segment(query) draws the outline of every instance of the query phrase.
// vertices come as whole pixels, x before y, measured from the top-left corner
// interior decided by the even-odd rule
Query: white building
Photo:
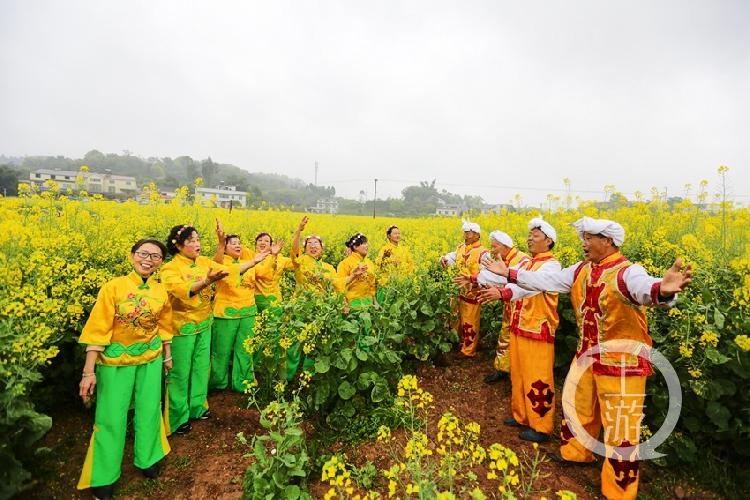
[[[203,188],[205,187],[196,188],[194,193],[197,199],[200,196],[205,200],[215,201],[216,206],[224,208],[228,208],[233,205],[234,206],[247,207],[247,193],[239,191],[237,191],[235,186],[223,186],[218,188]]]
[[[442,216],[457,216],[462,213],[461,208],[457,205],[452,205],[447,204],[438,206],[436,210],[435,215]]]
[[[55,182],[63,192],[68,189],[78,190],[82,189],[90,193],[114,196],[134,196],[137,192],[136,178],[128,176],[114,175],[109,172],[102,173],[44,169],[37,169],[29,174],[30,183],[38,186],[40,190],[46,190],[45,182],[50,180]]]
[[[338,212],[339,204],[337,200],[333,198],[327,198],[323,199],[316,200],[316,205],[312,207],[309,207],[305,210],[309,213],[322,213],[335,214]]]

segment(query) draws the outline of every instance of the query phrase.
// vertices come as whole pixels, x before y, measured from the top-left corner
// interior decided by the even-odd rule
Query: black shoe
[[[519,438],[524,440],[533,442],[537,443],[541,443],[546,442],[550,440],[550,436],[544,433],[538,432],[532,429],[527,429],[519,433]]]
[[[108,485],[104,486],[90,487],[91,492],[97,500],[109,500],[113,498],[114,485]]]
[[[174,434],[181,435],[187,434],[187,433],[191,431],[192,428],[190,423],[186,422],[178,427],[174,432]]]
[[[527,427],[517,421],[512,417],[510,417],[503,420],[503,424],[507,426],[514,427]]]
[[[204,412],[199,418],[198,416],[198,420],[207,420],[211,418],[212,416],[209,410],[206,410],[205,414]]]
[[[154,479],[158,477],[160,473],[160,467],[158,463],[154,463],[154,464],[147,468],[143,469],[139,469],[143,475],[147,478]]]
[[[571,461],[566,459],[562,457],[560,453],[554,453],[549,456],[550,460],[555,463],[563,467],[574,466],[583,467],[596,463],[594,462],[585,462]]]
[[[495,384],[508,377],[507,373],[500,371],[495,371],[484,378],[484,382],[488,384]]]

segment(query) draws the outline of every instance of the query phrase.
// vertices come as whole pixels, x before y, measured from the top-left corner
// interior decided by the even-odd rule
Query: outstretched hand
[[[298,227],[298,231],[302,231],[306,225],[308,223],[309,219],[307,216],[303,216],[303,217],[299,223]]]
[[[213,273],[210,269],[206,277],[207,284],[210,284],[225,278],[230,274],[226,270],[219,269],[214,272]]]
[[[280,252],[285,243],[283,239],[278,239],[271,247],[271,254],[274,255],[278,255]]]
[[[493,260],[488,257],[483,259],[481,263],[485,266],[486,269],[497,275],[502,276],[507,276],[509,269],[503,260]]]
[[[453,282],[457,285],[462,286],[471,286],[471,280],[470,276],[461,274],[462,275],[458,275],[453,278]]]
[[[660,286],[660,293],[664,296],[670,296],[682,291],[692,280],[692,266],[688,264],[684,266],[681,259],[677,258],[673,264],[664,274]]]
[[[496,287],[492,286],[490,287],[481,289],[477,294],[476,298],[480,304],[485,304],[496,301],[501,299],[501,291]]]

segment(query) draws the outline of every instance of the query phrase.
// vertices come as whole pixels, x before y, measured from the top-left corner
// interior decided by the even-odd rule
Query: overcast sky
[[[435,178],[438,189],[481,196],[488,202],[506,203],[518,193],[532,205],[552,194],[563,196],[567,177],[573,195],[600,200],[606,184],[627,195],[657,187],[672,196],[684,195],[684,185],[709,180],[712,192],[719,186],[718,165],[729,166],[730,194],[741,204],[750,204],[750,2],[744,0],[512,1],[354,1],[160,1],[0,0],[0,155],[63,155],[78,159],[91,149],[121,154],[125,149],[141,157],[182,155],[234,164],[252,172],[278,172],[313,183],[318,162],[317,183],[335,186],[339,195],[356,198],[362,189],[371,198],[377,181],[377,197],[398,196],[404,186]]]

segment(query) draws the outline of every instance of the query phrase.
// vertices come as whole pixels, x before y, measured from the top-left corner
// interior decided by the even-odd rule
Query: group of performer
[[[128,275],[112,279],[103,285],[78,341],[87,348],[79,392],[85,403],[96,398],[94,429],[77,489],[90,488],[96,498],[111,498],[121,471],[129,409],[134,405],[134,464],[148,478],[160,475],[159,461],[171,450],[167,436],[187,434],[192,429],[191,421],[210,419],[208,392],[229,389],[242,392],[254,378],[255,357],[242,346],[253,335],[256,316],[264,311],[278,315],[282,299],[281,278],[285,269],[293,270],[297,289],[322,294],[333,292],[344,293],[346,306],[344,312],[377,304],[376,275],[385,281],[394,272],[411,272],[414,264],[409,251],[400,241],[400,230],[394,225],[386,231],[387,241],[374,262],[368,258],[368,239],[359,232],[346,242],[349,254],[336,268],[323,260],[324,239],[314,234],[300,237],[309,220],[304,216],[293,233],[290,257],[282,256],[283,240],[274,241],[266,231],[256,236],[254,251],[244,247],[239,234],[228,234],[217,220],[218,245],[213,259],[201,254],[201,240],[197,229],[189,224],[172,227],[165,243],[154,239],[141,239],[129,251],[133,269]],[[285,351],[287,381],[295,376],[303,357],[300,345],[293,345]],[[162,404],[162,376],[166,381]],[[153,276],[160,267],[159,281]]]
[[[278,315],[282,298],[280,280],[285,270],[293,270],[297,289],[320,294],[336,292],[345,294],[345,312],[377,305],[392,274],[411,275],[415,264],[397,226],[387,228],[387,241],[372,262],[367,237],[358,232],[346,241],[347,255],[336,268],[323,260],[324,240],[318,235],[301,236],[309,220],[304,216],[293,233],[289,258],[280,254],[285,242],[263,231],[256,237],[254,251],[244,247],[238,234],[227,234],[217,220],[218,247],[213,259],[202,255],[199,233],[191,224],[172,227],[165,243],[147,238],[134,243],[129,255],[134,270],[103,285],[79,340],[87,348],[79,393],[85,402],[96,396],[95,425],[77,488],[90,488],[97,498],[110,498],[121,471],[128,411],[133,401],[135,434],[134,463],[146,477],[158,477],[160,460],[170,451],[168,435],[190,433],[192,421],[210,418],[208,390],[243,390],[254,377],[255,357],[242,347],[254,330],[256,316],[264,311]],[[619,252],[626,236],[620,223],[585,217],[572,224],[582,243],[584,260],[563,269],[553,254],[558,234],[549,223],[538,217],[528,222],[527,253],[518,250],[509,234],[499,230],[490,232],[490,250],[482,245],[479,224],[463,221],[464,243],[440,259],[442,266],[457,266],[456,329],[462,339],[461,356],[475,357],[479,338],[481,305],[501,299],[504,304],[493,371],[484,381],[493,383],[509,375],[511,383],[511,412],[503,423],[520,429],[519,438],[537,443],[548,441],[554,428],[556,390],[553,373],[558,293],[569,293],[581,334],[574,364],[596,347],[594,361],[579,379],[575,394],[576,418],[589,435],[597,439],[609,408],[623,403],[642,408],[646,376],[653,372],[647,358],[640,352],[606,351],[606,341],[624,339],[651,346],[644,306],[672,306],[678,293],[692,280],[692,270],[678,259],[662,278],[654,278]],[[637,456],[607,457],[602,467],[602,493],[608,498],[635,498],[638,484]],[[561,463],[594,461],[593,452],[575,436],[563,417],[560,452],[551,457]],[[615,448],[638,443],[629,428],[637,428],[643,415],[628,415],[627,426],[604,433],[606,446]],[[303,359],[301,346],[293,345],[284,352],[286,380],[294,378]],[[162,375],[166,380],[162,409]],[[159,281],[152,277],[161,266]]]
[[[528,221],[527,255],[516,249],[511,236],[501,231],[490,232],[491,252],[480,244],[480,225],[467,221],[463,222],[464,242],[455,251],[440,257],[444,266],[455,264],[460,271],[454,282],[459,285],[457,329],[463,338],[461,355],[474,357],[478,340],[481,305],[498,300],[504,301],[502,330],[499,336],[493,372],[484,380],[491,384],[510,374],[511,388],[511,412],[503,424],[521,429],[519,438],[538,443],[548,441],[554,428],[556,390],[553,375],[555,332],[559,322],[557,310],[558,294],[568,292],[580,332],[578,347],[571,368],[578,378],[572,399],[563,407],[574,408],[572,414],[564,413],[561,425],[561,447],[551,458],[562,465],[573,463],[589,463],[595,460],[592,441],[598,441],[602,430],[606,453],[601,472],[601,494],[609,499],[636,499],[639,478],[637,447],[643,415],[646,377],[652,373],[646,346],[651,346],[644,306],[671,307],[677,296],[692,280],[692,268],[677,259],[661,278],[650,277],[642,266],[631,262],[619,251],[625,240],[624,228],[614,221],[584,217],[572,224],[582,244],[584,259],[563,269],[552,253],[557,240],[557,231],[540,217]],[[583,429],[587,435],[574,435],[573,428]],[[575,427],[566,419],[577,419]]]

